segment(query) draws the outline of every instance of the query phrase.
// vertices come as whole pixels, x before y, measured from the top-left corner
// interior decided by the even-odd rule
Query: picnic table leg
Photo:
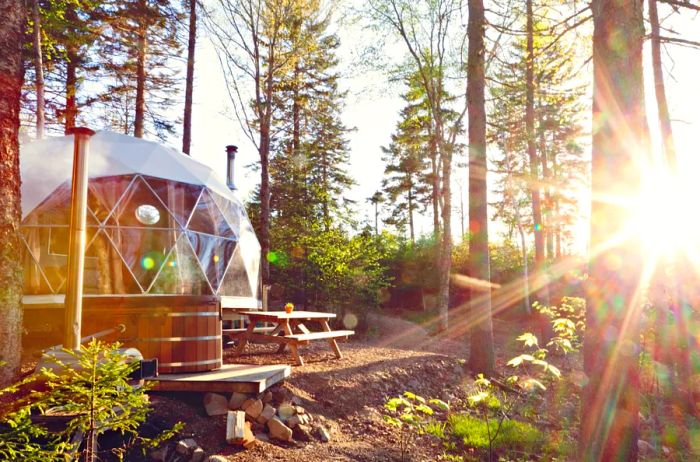
[[[336,357],[336,358],[341,359],[343,358],[342,352],[340,350],[335,339],[329,337],[328,342]],[[330,332],[331,330],[327,320],[321,320],[320,323],[322,330],[326,332]]]
[[[248,342],[248,338],[254,332],[256,322],[250,321],[247,329],[244,334],[240,336],[239,344],[236,349],[233,355],[234,357],[242,354]]]
[[[298,348],[297,343],[293,342],[289,344],[290,350],[293,358],[297,366],[303,366],[304,364],[302,357],[298,354]],[[289,321],[285,319],[282,323],[285,335],[289,336],[293,334]],[[285,345],[284,342],[281,346],[281,350],[283,351]]]
[[[276,336],[281,333],[284,334],[284,327],[282,323],[279,323],[271,333],[270,335],[275,336]],[[280,343],[276,353],[280,354],[284,352],[286,348],[286,344],[284,343]]]

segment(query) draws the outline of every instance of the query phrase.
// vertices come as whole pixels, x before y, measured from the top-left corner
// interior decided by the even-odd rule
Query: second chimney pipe
[[[229,189],[234,190],[236,189],[234,179],[234,175],[235,159],[238,147],[234,145],[226,145],[227,161],[227,185]]]

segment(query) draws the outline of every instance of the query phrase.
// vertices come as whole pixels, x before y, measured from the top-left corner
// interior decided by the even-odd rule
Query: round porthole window
[[[160,219],[160,214],[157,208],[151,205],[147,204],[142,204],[136,208],[135,213],[137,220],[141,223],[145,225],[152,225],[157,223]]]

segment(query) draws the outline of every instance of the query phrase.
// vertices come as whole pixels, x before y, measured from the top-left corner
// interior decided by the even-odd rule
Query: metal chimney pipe
[[[238,150],[238,146],[233,145],[226,146],[227,160],[227,185],[230,190],[235,190],[236,188],[234,181],[234,176],[235,158]]]
[[[71,213],[69,235],[68,260],[68,274],[65,299],[65,333],[63,345],[67,348],[75,350],[80,349],[81,337],[82,303],[84,267],[84,257],[86,241],[86,217],[87,207],[89,139],[95,132],[87,127],[75,127],[67,130],[65,134],[74,136],[74,150],[72,176],[71,205]]]

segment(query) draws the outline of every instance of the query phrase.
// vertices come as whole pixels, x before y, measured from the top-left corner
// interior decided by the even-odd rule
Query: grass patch
[[[530,424],[514,420],[504,420],[500,430],[492,445],[494,449],[501,449],[516,450],[528,452],[536,452],[545,444],[545,437],[539,430]],[[449,416],[449,424],[455,436],[461,438],[466,446],[479,449],[489,449],[489,429],[492,437],[495,432],[499,423],[495,420],[490,420],[488,429],[485,421],[466,414],[457,414]]]

